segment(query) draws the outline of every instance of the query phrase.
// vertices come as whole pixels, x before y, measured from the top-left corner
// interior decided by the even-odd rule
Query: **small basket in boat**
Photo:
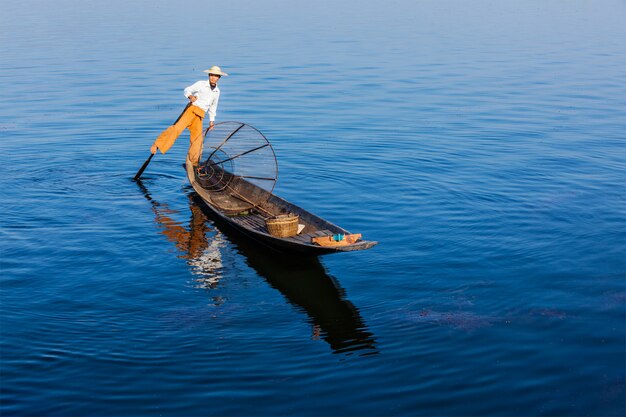
[[[281,237],[287,237],[296,235],[297,233],[299,217],[293,214],[287,214],[283,215],[278,215],[266,220],[266,226],[268,231],[272,236]]]

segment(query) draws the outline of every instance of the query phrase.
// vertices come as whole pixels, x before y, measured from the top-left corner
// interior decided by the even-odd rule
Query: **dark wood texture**
[[[339,234],[350,235],[348,231],[248,182],[241,178],[236,178],[236,183],[229,180],[228,184],[236,184],[236,189],[230,186],[216,187],[214,183],[197,176],[189,164],[186,164],[187,175],[192,186],[210,211],[221,220],[258,242],[284,252],[292,252],[312,256],[338,252],[343,252],[368,249],[378,243],[374,241],[359,240],[355,243],[342,246],[330,247],[320,246],[312,242],[312,238]],[[264,220],[272,215],[288,214],[289,213],[299,215],[299,224],[303,224],[304,228],[299,235],[288,237],[275,237],[268,233]],[[262,203],[253,205],[246,202],[251,201]],[[226,177],[233,176],[227,172]]]

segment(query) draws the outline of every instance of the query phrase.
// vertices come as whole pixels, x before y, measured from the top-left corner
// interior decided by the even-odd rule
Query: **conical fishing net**
[[[277,178],[277,162],[272,146],[262,133],[250,125],[238,122],[223,122],[215,125],[213,129],[205,131],[202,161],[196,173],[197,182],[210,194],[212,203],[224,211],[235,213],[256,207],[267,201],[273,191]]]

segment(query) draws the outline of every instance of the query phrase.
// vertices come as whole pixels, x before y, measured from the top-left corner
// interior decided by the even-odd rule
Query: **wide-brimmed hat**
[[[212,66],[207,70],[203,70],[203,72],[209,74],[213,74],[223,76],[228,76],[228,74],[222,71],[220,67],[218,66]]]

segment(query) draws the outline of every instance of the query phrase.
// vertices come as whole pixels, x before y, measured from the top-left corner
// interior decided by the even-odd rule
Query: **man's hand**
[[[209,124],[209,128],[207,129],[212,130],[214,127],[214,123],[212,120]]]
[[[197,100],[197,97],[193,95],[191,95],[188,98],[192,104],[194,102]]]
[[[154,144],[153,144],[150,149],[151,154],[155,154],[157,151],[157,146]]]

